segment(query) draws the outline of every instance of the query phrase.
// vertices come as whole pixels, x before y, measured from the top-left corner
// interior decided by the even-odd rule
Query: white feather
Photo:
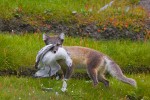
[[[42,59],[39,63],[37,67],[41,70],[38,70],[35,74],[36,77],[49,77],[55,74],[57,74],[55,73],[62,68],[60,66],[57,62],[57,60],[63,59],[65,60],[68,67],[71,67],[72,63],[72,60],[67,52],[64,48],[60,47],[59,47],[57,52],[55,53],[54,53],[50,51],[49,51],[44,55]],[[42,53],[48,48],[51,48],[49,47],[53,45],[51,44],[49,45],[48,45],[42,48],[38,53],[36,57],[36,62],[37,62]]]
[[[63,82],[62,89],[61,89],[64,93],[67,89],[67,84],[65,80],[63,80]]]

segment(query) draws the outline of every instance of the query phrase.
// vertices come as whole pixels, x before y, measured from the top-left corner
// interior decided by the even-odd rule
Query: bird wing
[[[43,59],[44,55],[54,47],[54,45],[50,44],[51,45],[47,45],[42,48],[38,53],[36,57],[36,59],[35,68],[39,68],[38,67],[39,62]]]
[[[52,76],[56,74],[61,68],[61,67],[56,61],[54,62],[50,65],[50,70],[49,75]]]
[[[41,68],[36,72],[34,76],[37,77],[49,77],[55,75],[58,71],[59,70],[61,69],[60,65],[56,62],[53,62],[50,66],[46,66]]]

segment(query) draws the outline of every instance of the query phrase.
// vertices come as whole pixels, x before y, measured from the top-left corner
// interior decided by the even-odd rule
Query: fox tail
[[[112,76],[123,82],[131,85],[135,87],[137,87],[137,84],[135,80],[131,78],[128,78],[124,75],[123,75],[122,71],[118,65],[113,61],[109,58],[107,57],[105,57],[106,69]]]

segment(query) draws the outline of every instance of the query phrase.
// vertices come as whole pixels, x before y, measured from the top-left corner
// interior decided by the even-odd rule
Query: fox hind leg
[[[92,69],[88,68],[87,71],[89,75],[89,76],[93,81],[93,85],[96,86],[98,84],[97,73],[96,69]]]
[[[105,80],[105,76],[101,74],[98,74],[98,81],[103,83],[106,87],[109,87],[109,82],[106,78]]]
[[[101,69],[98,69],[98,73],[97,78],[98,76],[98,81],[103,83],[106,87],[109,87],[109,81],[105,78],[104,73],[105,75],[105,67],[104,66],[100,66]]]

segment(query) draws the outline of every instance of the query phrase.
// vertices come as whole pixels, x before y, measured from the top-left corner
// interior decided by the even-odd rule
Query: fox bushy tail
[[[114,77],[115,77],[119,80],[123,82],[131,85],[135,87],[137,87],[136,81],[134,79],[130,78],[128,78],[124,75],[123,75],[122,71],[118,65],[113,61],[109,58],[107,57],[105,57],[106,66],[106,70]]]

